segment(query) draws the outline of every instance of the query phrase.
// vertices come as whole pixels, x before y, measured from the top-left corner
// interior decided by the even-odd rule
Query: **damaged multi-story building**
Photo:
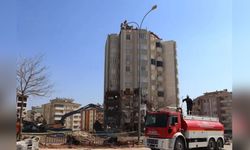
[[[226,134],[232,135],[232,92],[230,92],[226,89],[223,90],[211,92],[207,92],[200,96],[194,99],[193,103],[193,107],[192,114],[195,115],[203,116],[218,117],[220,121],[224,126],[225,130],[224,128],[225,135]]]
[[[123,130],[137,130],[138,122],[138,110],[139,101],[141,101],[142,117],[142,124],[144,118],[145,112],[149,110],[157,110],[160,108],[168,106],[178,106],[179,99],[178,98],[178,79],[176,47],[176,41],[164,41],[152,32],[145,29],[140,29],[130,26],[126,23],[123,23],[119,34],[109,34],[106,41],[105,52],[105,61],[104,106],[104,120],[106,126]],[[139,100],[139,92],[141,96],[141,100]]]

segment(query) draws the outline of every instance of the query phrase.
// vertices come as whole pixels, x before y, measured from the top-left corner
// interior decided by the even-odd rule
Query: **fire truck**
[[[224,145],[224,126],[219,122],[218,118],[207,117],[195,116],[188,115],[183,117],[181,108],[176,109],[169,109],[147,113],[145,125],[145,137],[144,141],[143,141],[145,145],[153,150],[186,150],[194,148],[206,148],[210,150],[217,150],[223,149]]]

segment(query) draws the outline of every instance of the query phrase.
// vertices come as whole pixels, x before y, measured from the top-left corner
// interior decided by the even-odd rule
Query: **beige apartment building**
[[[197,97],[193,102],[193,109],[192,114],[195,115],[205,116],[218,117],[221,123],[223,123],[225,128],[225,133],[232,134],[232,92],[228,92],[226,88],[225,90],[219,91],[210,92],[204,93],[204,95]]]
[[[141,90],[141,100],[142,119],[147,110],[157,110],[166,106],[178,106],[179,101],[178,96],[178,88],[176,46],[176,41],[164,41],[152,32],[147,30],[134,28],[125,23],[121,24],[121,30],[119,34],[109,34],[106,41],[105,52],[105,67],[104,100],[105,125],[114,128],[125,130],[136,130],[138,122],[139,86]]]
[[[43,115],[48,124],[53,124],[59,121],[63,115],[69,112],[79,109],[79,108],[81,105],[77,103],[74,103],[72,99],[62,98],[55,98],[57,99],[50,100],[50,103],[44,104],[42,105],[43,111]],[[70,128],[73,130],[80,130],[81,124],[81,115],[82,114],[79,113],[75,114],[66,118],[65,121],[64,125],[66,128]]]

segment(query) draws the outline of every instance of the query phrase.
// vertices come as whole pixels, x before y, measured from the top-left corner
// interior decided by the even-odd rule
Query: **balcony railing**
[[[55,112],[55,115],[64,115],[64,113],[62,112]]]
[[[60,107],[56,106],[55,108],[54,106],[55,110],[64,110],[65,108],[64,107]]]
[[[54,117],[54,120],[61,120],[61,117]]]

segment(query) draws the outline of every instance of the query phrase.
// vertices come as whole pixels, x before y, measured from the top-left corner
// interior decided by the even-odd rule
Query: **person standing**
[[[186,98],[182,100],[182,102],[186,101],[187,107],[187,114],[190,115],[192,114],[192,108],[193,102],[191,98],[189,98],[188,94]]]
[[[20,133],[21,129],[19,128],[21,128],[20,124],[20,120],[21,119],[17,118],[16,123],[16,139],[17,141],[21,140],[20,137]]]

